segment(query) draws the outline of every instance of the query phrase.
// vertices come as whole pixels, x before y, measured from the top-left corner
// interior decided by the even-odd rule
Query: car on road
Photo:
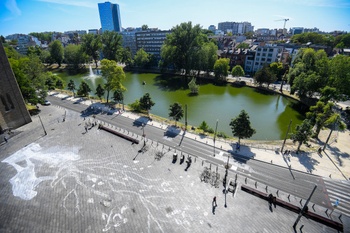
[[[45,100],[42,105],[49,106],[47,105],[51,105],[51,102],[47,100]]]

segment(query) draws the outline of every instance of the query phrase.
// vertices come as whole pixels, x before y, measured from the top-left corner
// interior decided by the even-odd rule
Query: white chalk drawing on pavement
[[[142,225],[146,227],[148,232],[165,232],[164,226],[174,223],[180,227],[182,232],[190,232],[192,224],[196,222],[200,224],[206,220],[199,216],[200,208],[189,208],[188,204],[178,201],[178,194],[182,192],[183,181],[169,181],[161,177],[153,178],[145,177],[151,172],[143,172],[152,167],[139,166],[138,162],[131,167],[125,165],[113,156],[104,158],[88,159],[81,159],[78,154],[79,148],[52,147],[44,150],[37,144],[33,143],[1,161],[9,164],[15,168],[17,172],[15,176],[10,179],[14,195],[28,201],[37,195],[37,186],[44,181],[50,181],[50,187],[54,190],[63,190],[54,188],[62,185],[64,194],[61,198],[61,206],[66,211],[74,214],[75,218],[83,217],[90,205],[101,214],[101,228],[103,232],[109,231],[113,232],[123,225],[130,223],[128,219],[136,213],[148,216],[141,221],[145,221]],[[45,176],[37,177],[41,166],[45,167]],[[194,220],[192,216],[198,216]],[[171,205],[175,202],[176,206]]]

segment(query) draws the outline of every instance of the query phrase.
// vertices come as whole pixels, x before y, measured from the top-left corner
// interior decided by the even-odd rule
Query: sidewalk
[[[256,148],[252,146],[247,146],[241,145],[239,152],[235,150],[235,142],[231,142],[216,138],[215,145],[218,150],[215,157],[225,162],[227,161],[227,155],[231,154],[241,156],[284,167],[299,171],[340,180],[350,179],[350,148],[346,145],[350,140],[349,131],[339,132],[335,141],[320,154],[316,153],[317,149],[314,149],[315,152],[304,152],[297,154],[294,151],[286,155],[272,149],[275,148],[271,146]],[[214,142],[213,138],[193,133],[194,132],[187,131],[184,137],[214,146]],[[184,131],[179,128],[177,128],[155,121],[145,121],[144,123],[156,127],[164,129],[171,127],[170,130],[180,131],[179,135],[183,135]],[[59,98],[65,98],[66,100],[77,101],[88,106],[92,104],[93,101],[89,100],[82,100],[65,95],[55,93],[55,96]],[[135,120],[139,118],[138,115],[128,111],[121,113],[121,115]],[[286,146],[284,149],[291,150],[290,146]],[[314,148],[317,148],[321,145],[314,145]],[[119,114],[119,110],[113,113],[115,114]],[[103,104],[101,104],[101,109],[104,109]],[[324,141],[322,135],[319,137]],[[275,147],[280,149],[281,145]],[[322,133],[327,136],[329,134]],[[293,149],[297,148],[293,145]]]

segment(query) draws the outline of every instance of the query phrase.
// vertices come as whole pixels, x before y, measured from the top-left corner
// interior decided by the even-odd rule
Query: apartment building
[[[166,35],[170,34],[172,32],[169,30],[164,31],[162,30],[158,30],[150,31],[152,30],[149,30],[145,31],[137,32],[135,33],[136,41],[136,50],[143,48],[145,52],[150,53],[148,54],[153,54],[157,60],[160,60],[160,54],[161,48],[166,38]]]

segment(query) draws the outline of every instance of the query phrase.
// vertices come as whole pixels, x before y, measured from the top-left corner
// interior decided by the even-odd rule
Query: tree
[[[141,110],[147,111],[149,117],[149,111],[151,110],[152,106],[156,105],[155,104],[151,99],[150,95],[148,94],[150,93],[146,93],[145,95],[140,98],[139,103],[140,101],[140,106]]]
[[[144,51],[144,49],[142,48],[140,49],[136,52],[136,53],[134,57],[134,64],[138,67],[139,67],[143,68],[147,66],[150,61],[150,57],[148,53]]]
[[[307,113],[307,119],[309,119],[311,125],[315,126],[315,131],[313,135],[313,137],[318,138],[319,134],[321,130],[326,124],[327,120],[331,118],[334,114],[333,110],[332,110],[334,105],[331,101],[326,104],[322,101],[318,101],[315,106],[311,106],[310,108],[310,112]]]
[[[209,125],[205,122],[207,121],[203,121],[199,126],[198,128],[204,131],[203,132],[203,133],[207,132],[209,128]]]
[[[50,55],[54,63],[55,61],[59,66],[60,67],[62,63],[64,56],[64,50],[62,45],[60,41],[58,40],[56,40],[51,43],[50,43],[49,47]]]
[[[232,130],[233,136],[238,137],[238,142],[240,145],[240,140],[242,139],[249,138],[256,133],[256,130],[251,127],[251,122],[250,124],[249,115],[244,111],[246,110],[242,110],[238,116],[234,119],[231,119],[230,125]]]
[[[84,81],[82,81],[77,92],[78,95],[81,96],[88,97],[89,95],[89,91],[90,93],[91,89],[88,84]]]
[[[326,125],[331,127],[331,130],[328,136],[324,145],[323,149],[324,151],[328,143],[332,133],[336,128],[337,127],[338,127],[340,131],[344,131],[346,128],[346,124],[341,120],[341,116],[338,114],[334,114],[325,122],[325,126]]]
[[[226,81],[226,77],[228,76],[229,64],[229,59],[225,58],[221,58],[217,60],[214,65],[214,69],[215,77],[220,81]]]
[[[336,88],[338,95],[339,99],[337,100],[341,100],[342,98],[347,99],[347,97],[350,97],[350,56],[338,55],[334,57],[333,57],[330,62],[330,75],[328,83],[328,86]]]
[[[254,76],[255,81],[261,86],[262,84],[266,83],[269,88],[269,86],[270,84],[276,81],[276,77],[270,70],[268,66],[264,66],[262,69],[257,72],[256,73]]]
[[[237,77],[244,76],[244,73],[245,75],[243,68],[239,65],[237,65],[233,67],[231,73],[233,77]]]
[[[173,66],[177,70],[185,69],[185,75],[188,75],[192,69],[194,69],[197,59],[195,55],[201,47],[203,43],[207,41],[207,36],[203,34],[200,26],[196,24],[193,28],[191,21],[187,23],[182,23],[172,28],[172,33],[168,34],[161,49],[162,63],[164,67]]]
[[[244,43],[240,43],[236,48],[248,49],[249,48],[249,44],[242,42]]]
[[[102,88],[101,84],[97,84],[99,85],[97,86],[95,94],[100,98],[101,101],[102,99],[103,94],[104,96],[105,91],[103,87]]]
[[[312,126],[310,120],[306,119],[301,123],[301,124],[296,126],[295,132],[291,134],[291,138],[295,144],[295,142],[298,142],[297,153],[299,152],[300,148],[303,143],[306,144],[308,140],[312,133]]]
[[[119,105],[121,101],[123,105],[123,111],[124,109],[124,96],[122,90],[115,90],[113,94],[113,99],[114,101],[119,103]]]
[[[85,68],[84,64],[87,60],[87,56],[82,49],[80,45],[70,44],[65,47],[64,52],[65,61],[67,65],[67,67],[70,73],[73,74],[77,73],[83,69]]]
[[[149,29],[148,25],[144,24],[144,26],[143,24],[141,28],[143,32],[144,31],[145,31]]]
[[[196,78],[193,77],[189,83],[188,84],[189,88],[191,92],[191,94],[195,95],[198,94],[199,90],[199,85],[196,84]]]
[[[114,31],[104,31],[101,37],[102,43],[102,50],[104,58],[109,60],[113,60],[117,62],[121,60],[120,57],[121,57],[122,45],[122,36],[118,33]]]
[[[102,44],[100,35],[89,34],[85,34],[82,38],[82,42],[81,46],[83,51],[94,60],[96,66],[96,70],[98,66],[97,60],[98,62],[99,56],[99,50],[102,48]]]
[[[178,121],[183,118],[184,111],[180,103],[175,102],[174,104],[170,105],[169,112],[170,110],[169,115],[169,117],[172,117],[175,121],[175,126],[177,126],[177,121]]]
[[[72,91],[73,93],[74,98],[75,96],[75,89],[76,89],[74,81],[71,79],[70,80],[67,86],[68,90]]]
[[[119,90],[124,91],[126,90],[124,86],[123,87],[122,82],[125,78],[125,74],[122,68],[123,67],[118,66],[116,62],[113,60],[103,59],[101,62],[101,68],[102,76],[106,81],[105,85],[105,89],[107,92],[107,104],[109,100],[109,95],[110,91],[115,90]]]
[[[122,51],[122,55],[121,62],[125,63],[127,66],[131,66],[133,63],[132,55],[131,51],[129,47],[125,47],[127,48],[123,48]]]

